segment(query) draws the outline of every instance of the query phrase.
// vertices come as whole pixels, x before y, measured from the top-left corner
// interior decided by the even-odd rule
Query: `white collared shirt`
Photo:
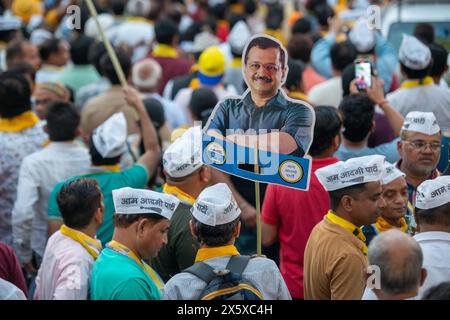
[[[13,239],[13,244],[21,263],[28,263],[31,259],[33,249],[39,256],[43,257],[47,236],[47,218],[48,198],[54,186],[58,183],[74,176],[87,173],[91,164],[91,159],[87,149],[74,142],[70,143],[60,142],[52,142],[45,148],[25,157],[20,168],[17,192],[17,196],[12,213]]]
[[[428,289],[441,283],[450,281],[450,233],[447,232],[432,231],[428,232],[417,233],[413,238],[420,244],[423,254],[423,266],[427,271],[427,276],[423,285],[419,290],[419,296],[421,297]]]
[[[90,277],[91,271],[94,263],[94,259],[83,246],[71,238],[61,234],[58,230],[49,239],[42,262],[36,280],[36,290],[34,296],[34,300],[87,300]]]

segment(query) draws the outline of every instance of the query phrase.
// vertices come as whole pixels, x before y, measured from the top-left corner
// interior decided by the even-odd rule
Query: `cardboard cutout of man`
[[[244,50],[243,61],[243,75],[248,88],[241,97],[229,98],[222,101],[216,106],[205,128],[204,132],[211,136],[232,142],[241,146],[253,148],[257,145],[259,150],[268,151],[302,157],[307,153],[312,141],[315,116],[312,107],[303,101],[290,99],[281,88],[286,78],[288,71],[286,50],[276,39],[266,35],[259,34],[251,38]]]

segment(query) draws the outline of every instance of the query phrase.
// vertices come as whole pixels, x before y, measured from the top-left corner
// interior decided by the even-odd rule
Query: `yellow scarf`
[[[19,132],[32,127],[39,122],[39,118],[31,111],[27,111],[17,116],[9,119],[7,118],[0,118],[0,132]]]
[[[178,52],[172,47],[168,45],[164,44],[160,44],[156,45],[152,52],[152,54],[154,57],[173,58],[177,58],[178,56]]]
[[[60,229],[61,234],[70,238],[82,245],[93,258],[96,259],[100,253],[102,249],[102,246],[100,242],[95,239],[92,238],[82,232],[78,231],[74,229],[70,228],[63,224]]]
[[[200,82],[198,78],[196,77],[195,77],[190,81],[189,86],[189,88],[194,89],[194,90],[200,88]]]
[[[297,99],[305,101],[308,101],[308,97],[304,94],[302,92],[296,91],[292,91],[287,94],[290,98]]]
[[[121,170],[121,169],[120,165],[116,164],[117,165],[103,165],[99,166],[105,169],[109,170],[113,172],[120,172]]]
[[[210,259],[223,256],[232,255],[232,256],[236,255],[240,255],[240,254],[237,249],[234,245],[225,245],[227,246],[216,247],[200,248],[197,253],[196,257],[195,262],[199,262]]]
[[[166,184],[164,184],[163,189],[163,193],[170,194],[176,196],[179,200],[188,204],[193,205],[195,201],[195,198],[176,187],[174,186],[170,186]]]
[[[231,62],[230,63],[230,68],[241,68],[242,66],[242,59],[240,58],[233,58]]]
[[[135,261],[148,275],[155,284],[160,291],[164,287],[164,283],[156,272],[146,263],[141,259],[139,259],[137,255],[130,249],[124,245],[114,240],[113,240],[107,244],[107,247],[113,251],[126,256]]]
[[[411,88],[433,84],[433,80],[432,77],[428,76],[422,79],[407,80],[402,83],[400,87],[401,89]]]
[[[380,216],[375,224],[376,229],[380,232],[383,232],[393,228],[398,228],[394,226],[393,226],[387,221],[382,217]],[[400,220],[401,225],[399,229],[404,232],[406,232],[408,227],[406,221],[404,217],[403,216]]]
[[[363,242],[363,246],[362,250],[364,255],[367,255],[367,251],[368,249],[366,243],[366,238],[363,233],[361,229],[350,222],[338,216],[331,211],[333,210],[329,210],[327,214],[327,219],[333,223],[338,225],[345,229],[354,235],[358,238]]]

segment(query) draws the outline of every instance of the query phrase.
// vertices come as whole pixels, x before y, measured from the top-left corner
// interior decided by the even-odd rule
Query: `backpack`
[[[225,269],[214,269],[206,263],[202,262],[195,263],[194,265],[184,271],[192,274],[204,281],[207,285],[200,294],[199,300],[263,300],[262,294],[260,292],[251,281],[243,277],[242,274],[250,260],[249,256],[236,255],[231,257]]]

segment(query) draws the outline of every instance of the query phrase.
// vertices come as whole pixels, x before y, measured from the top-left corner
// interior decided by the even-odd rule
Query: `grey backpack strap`
[[[250,256],[242,255],[234,255],[236,256],[231,256],[231,257],[226,267],[226,269],[230,270],[232,272],[237,274],[242,275],[250,260]]]
[[[214,272],[212,267],[211,267],[207,264],[203,262],[199,262],[182,271],[190,273],[199,278],[208,284],[217,276]]]

